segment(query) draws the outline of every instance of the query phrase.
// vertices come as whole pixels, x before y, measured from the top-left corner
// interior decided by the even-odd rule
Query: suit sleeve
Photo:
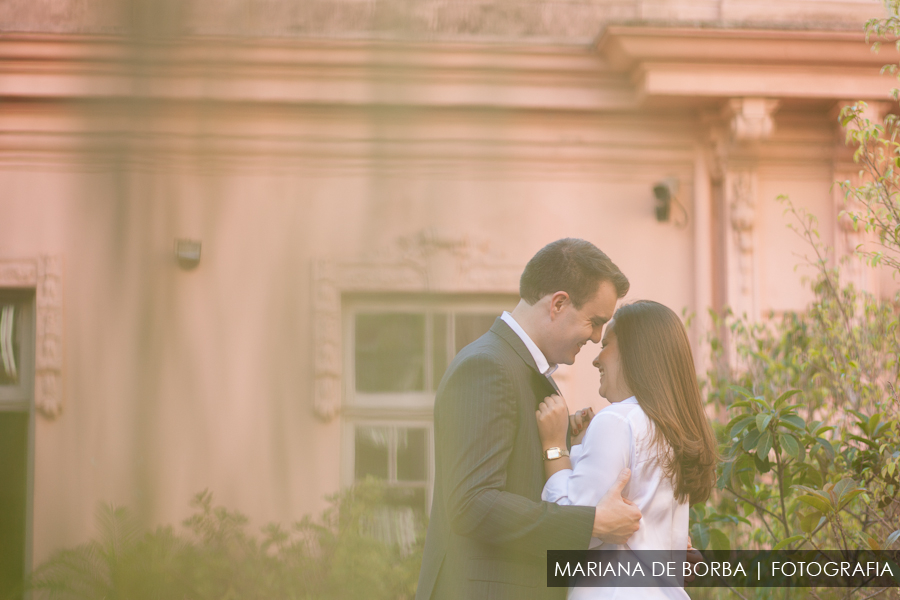
[[[519,403],[508,375],[500,362],[490,356],[476,355],[465,359],[446,380],[436,408],[435,436],[440,453],[440,471],[446,493],[448,518],[455,534],[541,556],[549,549],[587,549],[590,540],[595,507],[562,506],[533,500],[506,491],[507,469],[517,433]]]

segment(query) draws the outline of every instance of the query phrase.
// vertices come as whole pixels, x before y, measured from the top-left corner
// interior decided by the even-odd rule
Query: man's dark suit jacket
[[[541,445],[535,418],[536,405],[555,390],[547,378],[538,372],[535,361],[522,341],[508,325],[498,318],[489,332],[465,348],[454,358],[437,391],[434,413],[435,449],[435,488],[416,600],[563,599],[567,588],[546,588],[546,551],[550,549],[586,549],[590,540],[595,507],[560,506],[540,500],[545,479]]]

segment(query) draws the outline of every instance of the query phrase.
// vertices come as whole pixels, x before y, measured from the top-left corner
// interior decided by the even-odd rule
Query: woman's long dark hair
[[[682,320],[670,309],[654,301],[637,301],[620,307],[616,312],[611,326],[616,337],[625,380],[644,411],[656,426],[653,442],[658,445],[664,472],[672,481],[676,497],[680,503],[689,497],[691,504],[707,500],[715,483],[715,474],[718,457],[716,441],[701,400],[690,343]],[[673,452],[663,452],[666,441]]]

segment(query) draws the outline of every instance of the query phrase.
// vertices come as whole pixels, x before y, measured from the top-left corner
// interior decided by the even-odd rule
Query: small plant
[[[218,600],[272,600],[346,600],[358,598],[398,600],[414,597],[424,533],[420,528],[413,548],[383,543],[367,533],[366,523],[385,510],[385,487],[376,481],[367,481],[329,499],[330,505],[317,521],[308,516],[288,528],[272,523],[262,528],[260,538],[248,532],[248,520],[244,515],[213,504],[213,495],[206,490],[195,496],[191,503],[196,512],[184,522],[185,533],[177,535],[171,526],[144,533],[128,509],[103,506],[98,512],[99,536],[93,541],[57,553],[33,573],[28,584],[37,596],[57,600],[166,600],[177,599]]]

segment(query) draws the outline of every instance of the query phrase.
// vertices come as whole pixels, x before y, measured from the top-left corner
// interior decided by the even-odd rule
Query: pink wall
[[[778,107],[757,116],[733,108],[732,97],[707,80],[709,32],[637,28],[610,33],[600,52],[589,46],[442,44],[397,47],[359,42],[263,42],[248,44],[244,63],[213,74],[211,63],[191,73],[194,57],[216,57],[219,41],[179,47],[162,78],[137,79],[108,55],[116,49],[107,39],[0,35],[0,59],[15,75],[0,85],[4,108],[0,122],[0,263],[49,255],[62,257],[64,326],[61,416],[36,418],[33,559],[89,538],[98,501],[130,505],[149,523],[176,523],[188,514],[188,498],[205,488],[258,523],[293,520],[324,507],[326,495],[340,488],[343,416],[326,422],[313,415],[315,359],[312,264],[321,259],[340,264],[397,256],[397,239],[431,229],[470,242],[476,253],[514,273],[545,243],[564,236],[588,238],[608,253],[633,281],[629,298],[650,298],[701,315],[714,299],[743,306],[753,314],[802,308],[809,297],[792,269],[801,245],[787,229],[776,196],[783,193],[818,215],[826,244],[834,241],[837,209],[829,185],[847,169],[833,112],[843,89],[881,89],[869,99],[884,100],[892,82],[877,79],[878,57],[870,58],[860,35],[845,32],[734,34],[750,55],[743,67],[724,60],[739,100],[764,81],[772,64],[751,58],[783,47],[863,47],[838,73],[809,81],[818,96],[795,98],[792,86],[772,88]],[[596,349],[586,346],[574,367],[560,369],[559,380],[573,408],[601,404],[591,363]],[[679,199],[690,215],[687,228],[655,222],[652,185],[667,176],[680,180]],[[736,201],[752,204],[750,257],[743,264],[732,214]],[[176,237],[202,240],[202,261],[192,272],[179,269],[172,256]],[[824,60],[819,52],[795,53],[777,65],[783,74],[809,72],[809,63]],[[680,36],[686,52],[670,65],[651,45],[667,35]],[[695,69],[695,87],[670,86],[664,75]],[[124,104],[134,81],[146,83],[147,104]],[[388,53],[410,70],[385,74],[379,53]],[[737,180],[754,182],[748,197],[731,186]],[[490,290],[515,293],[514,280],[503,280]]]

